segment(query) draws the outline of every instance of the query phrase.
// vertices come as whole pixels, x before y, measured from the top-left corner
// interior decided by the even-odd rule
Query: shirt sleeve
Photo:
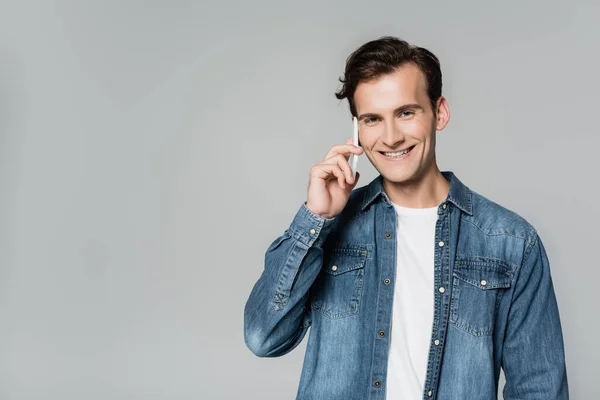
[[[558,308],[552,281],[548,257],[542,241],[536,233],[525,250],[524,259],[517,277],[503,346],[502,366],[506,380],[503,395],[505,400],[525,399],[530,400],[541,400],[568,399],[568,385],[562,331]]]
[[[304,202],[283,234],[274,240],[266,250],[263,271],[253,288],[246,303],[244,311],[244,334],[246,346],[258,357],[276,357],[284,355],[294,349],[302,340],[311,323],[311,315],[306,306],[309,290],[322,268],[323,256],[322,246],[337,217],[325,218],[312,212]]]

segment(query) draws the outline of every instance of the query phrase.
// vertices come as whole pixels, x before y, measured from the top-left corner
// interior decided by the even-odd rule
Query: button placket
[[[440,268],[435,270],[435,280],[438,292],[440,297],[436,298],[436,303],[440,302],[441,306],[435,310],[434,317],[438,322],[436,331],[433,333],[431,353],[430,354],[435,360],[439,361],[443,350],[442,341],[445,334],[445,329],[442,320],[445,317],[446,309],[443,308],[449,303],[441,296],[445,296],[446,288],[442,285],[449,284],[444,278],[448,273],[447,267],[444,263],[445,258],[444,253],[444,247],[449,243],[443,239],[448,239],[447,229],[450,216],[448,204],[444,202],[441,207],[446,211],[440,213],[436,227],[435,258],[436,268],[439,264]],[[427,397],[433,397],[433,389],[439,378],[439,370],[432,369],[431,372],[428,368],[425,384],[431,388],[425,392]]]

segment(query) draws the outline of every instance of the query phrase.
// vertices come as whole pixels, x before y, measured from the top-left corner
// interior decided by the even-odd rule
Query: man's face
[[[409,182],[421,177],[435,165],[435,148],[436,130],[441,130],[446,125],[449,115],[445,100],[442,96],[438,101],[439,114],[437,118],[432,110],[427,92],[425,77],[415,64],[405,64],[394,72],[380,77],[372,81],[359,83],[354,94],[354,100],[359,120],[359,133],[360,143],[372,164],[384,178],[393,183]],[[382,153],[399,151],[412,147],[409,153],[399,158],[393,158],[394,154],[387,156]]]

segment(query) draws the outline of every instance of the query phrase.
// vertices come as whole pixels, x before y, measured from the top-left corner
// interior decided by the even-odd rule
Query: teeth
[[[407,153],[411,149],[408,149],[401,152],[389,153],[382,153],[385,155],[389,157],[399,157]]]

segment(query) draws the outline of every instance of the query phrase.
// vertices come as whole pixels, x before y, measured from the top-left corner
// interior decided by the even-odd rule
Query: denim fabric
[[[456,400],[497,399],[499,375],[502,367],[506,378],[503,394],[505,399],[534,400],[568,399],[568,387],[561,325],[546,251],[534,227],[523,218],[468,188],[450,171],[441,171],[450,184],[448,197],[439,206],[434,245],[434,313],[423,399]],[[296,399],[306,400],[384,400],[386,395],[386,378],[390,337],[396,264],[396,213],[382,185],[382,176],[378,175],[372,182],[351,192],[348,202],[341,213],[330,220],[315,214],[302,203],[290,226],[266,249],[263,272],[251,291],[244,310],[245,345],[256,355],[262,357],[279,357],[294,349],[310,331]]]

